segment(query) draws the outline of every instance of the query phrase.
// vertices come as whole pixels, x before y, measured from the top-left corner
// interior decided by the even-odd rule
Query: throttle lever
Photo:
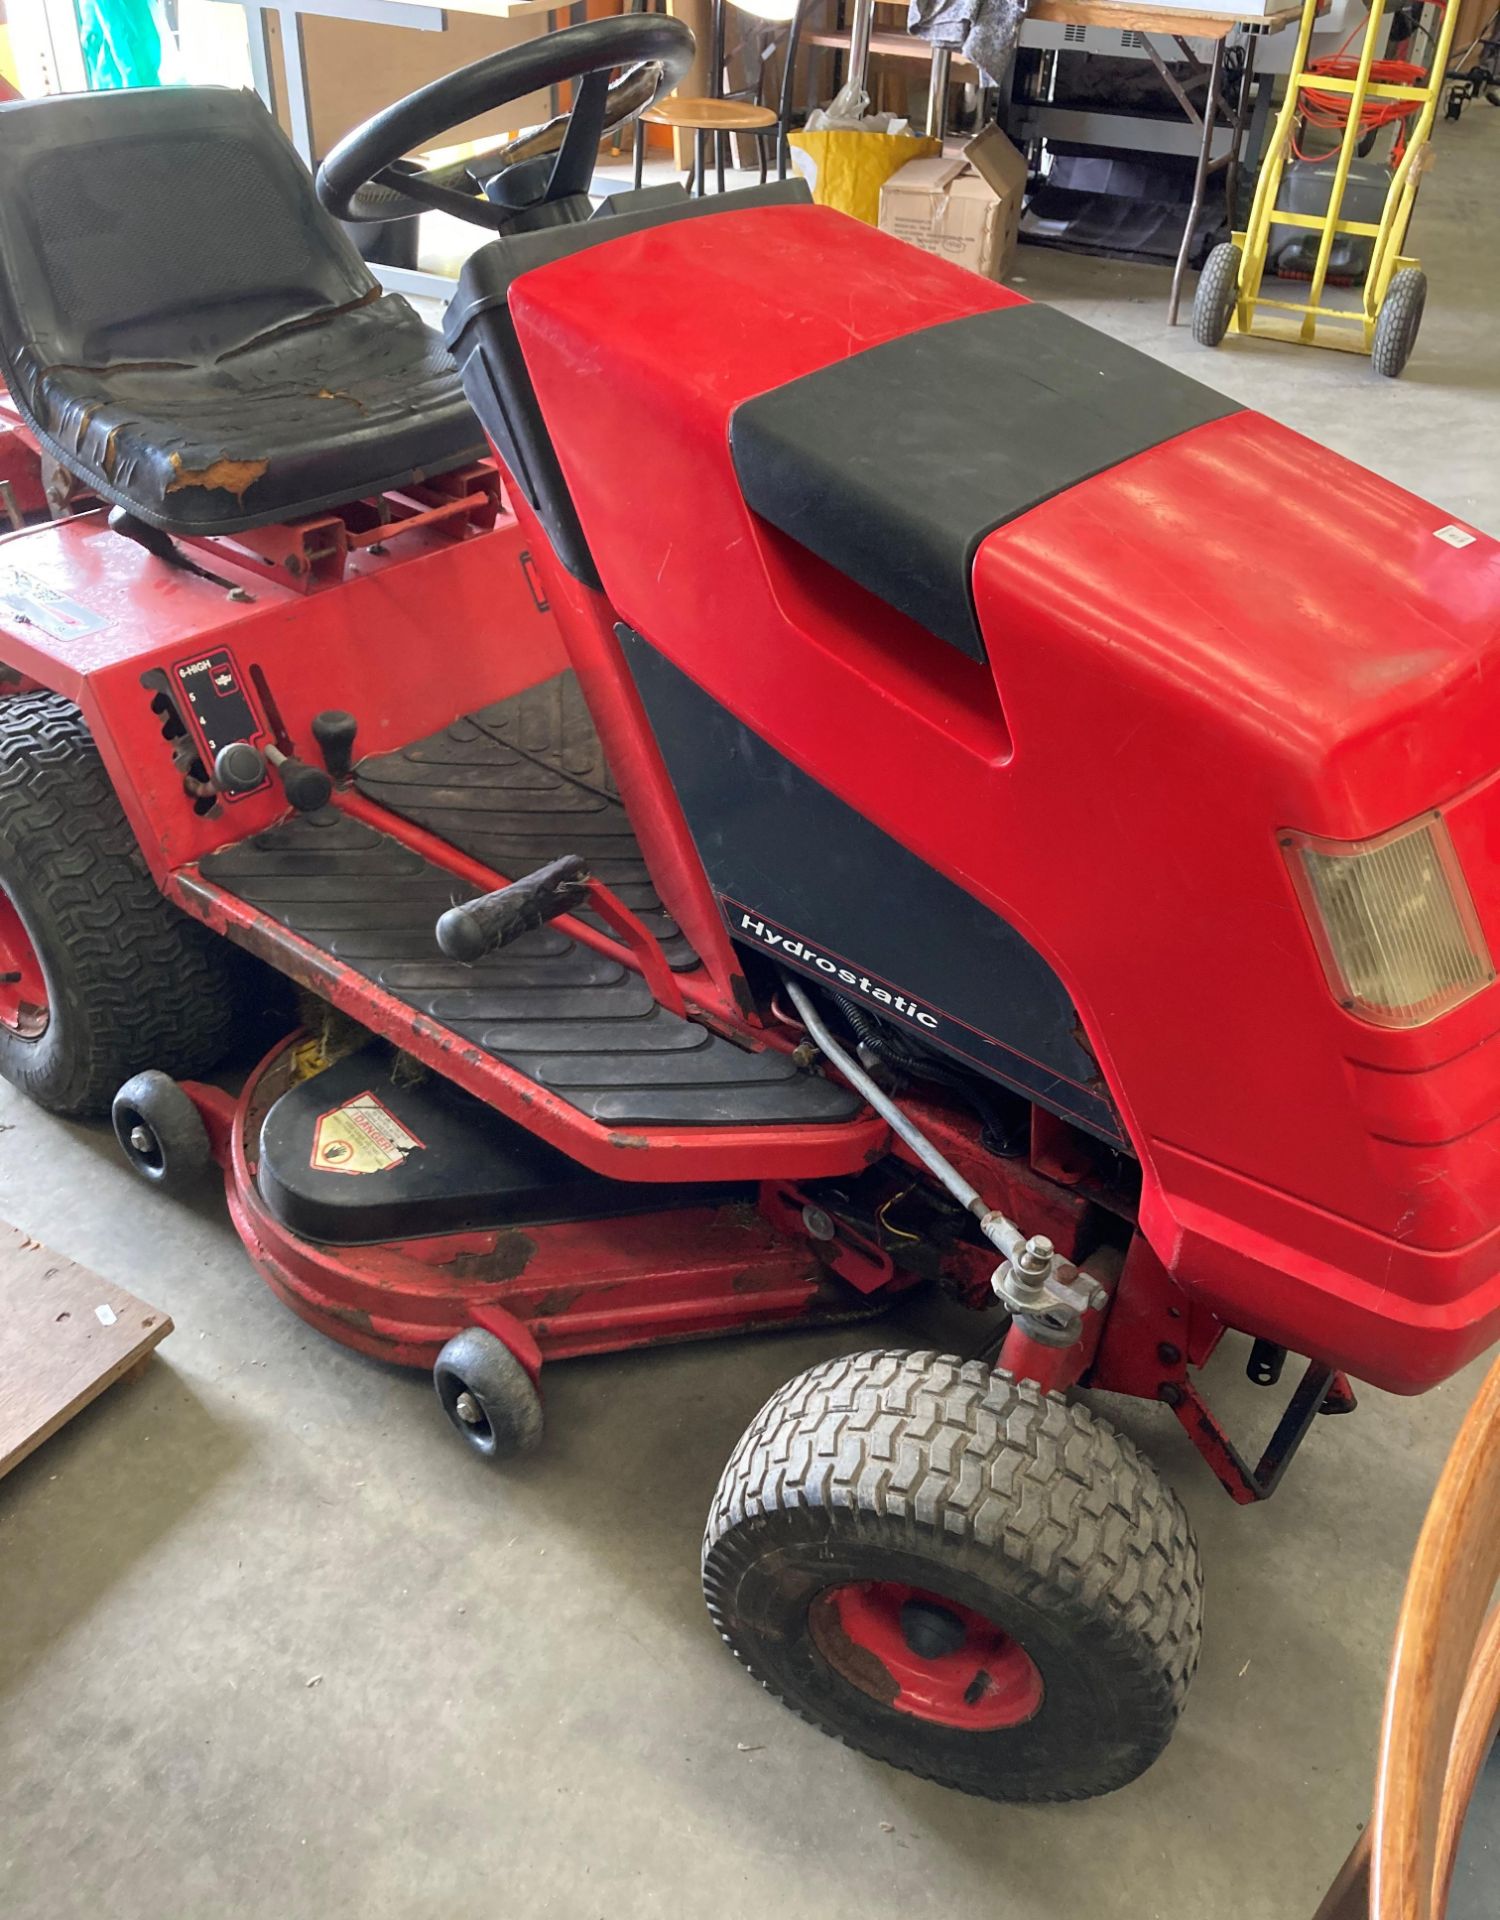
[[[558,916],[575,910],[587,901],[589,873],[582,856],[569,853],[523,877],[476,899],[449,908],[437,921],[435,931],[438,947],[449,958],[469,965]]]
[[[262,751],[278,777],[289,803],[295,811],[305,813],[317,812],[331,801],[334,784],[329,773],[282,751],[274,745],[268,745]]]
[[[259,749],[248,740],[227,743],[216,755],[213,770],[214,784],[222,791],[233,794],[252,792],[264,782],[268,766],[276,775],[289,803],[296,812],[313,813],[327,805],[332,796],[333,782],[329,774],[281,751],[272,744]]]

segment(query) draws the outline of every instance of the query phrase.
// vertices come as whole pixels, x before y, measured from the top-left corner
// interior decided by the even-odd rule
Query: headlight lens
[[[1493,963],[1445,822],[1435,812],[1366,842],[1337,842],[1294,833],[1283,834],[1282,843],[1332,989],[1342,1005],[1364,1019],[1383,1026],[1404,1028],[1422,1025],[1473,996],[1496,977]]]

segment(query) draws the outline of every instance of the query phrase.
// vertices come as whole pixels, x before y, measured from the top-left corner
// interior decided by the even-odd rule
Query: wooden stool
[[[715,141],[718,191],[725,190],[723,137],[734,132],[754,132],[763,136],[780,129],[780,118],[771,107],[733,99],[671,95],[643,111],[638,118],[643,122],[693,131],[696,135],[694,193],[701,197],[705,190],[707,135],[713,134]],[[641,187],[645,141],[638,132],[635,143],[635,186]],[[764,136],[759,141],[761,184],[767,180],[768,159]]]

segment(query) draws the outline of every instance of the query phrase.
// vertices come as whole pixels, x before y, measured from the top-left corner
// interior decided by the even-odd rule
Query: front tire
[[[1199,1653],[1202,1579],[1193,1531],[1181,1504],[1126,1438],[1079,1406],[979,1364],[930,1353],[878,1351],[827,1362],[789,1381],[753,1421],[725,1469],[704,1536],[703,1579],[709,1610],[725,1641],[762,1684],[815,1725],[874,1757],[968,1792],[1008,1801],[1057,1801],[1105,1794],[1136,1778],[1160,1754],[1175,1727]]]
[[[0,701],[0,974],[21,976],[0,986],[0,1074],[47,1110],[73,1118],[102,1116],[120,1084],[153,1063],[185,1078],[207,1072],[227,1050],[235,1020],[234,975],[225,945],[176,910],[158,891],[79,710],[56,694],[29,691]]]

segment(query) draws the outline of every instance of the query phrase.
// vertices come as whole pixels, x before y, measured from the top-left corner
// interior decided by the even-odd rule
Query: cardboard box
[[[997,127],[990,126],[958,152],[911,161],[886,181],[880,192],[880,229],[998,281],[1009,271],[1016,244],[1028,170],[1025,158]]]

